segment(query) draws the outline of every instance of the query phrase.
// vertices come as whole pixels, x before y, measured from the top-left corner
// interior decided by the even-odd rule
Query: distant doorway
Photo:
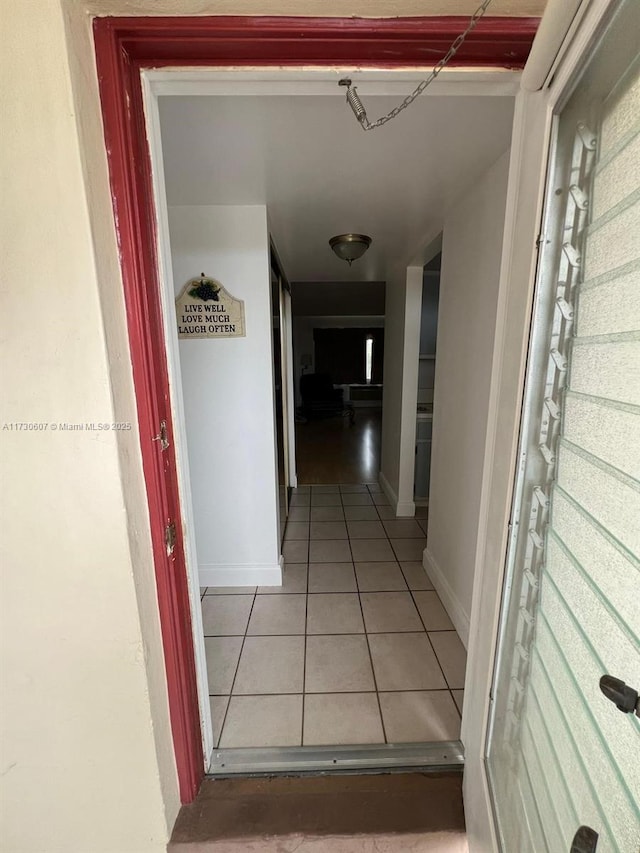
[[[292,281],[293,372],[296,389],[296,468],[298,485],[314,485],[379,483],[381,448],[386,282],[353,279],[358,275],[366,277],[367,269],[354,266],[353,271],[345,266],[351,281]]]

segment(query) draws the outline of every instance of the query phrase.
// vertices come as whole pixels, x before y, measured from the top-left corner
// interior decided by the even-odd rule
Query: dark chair
[[[300,391],[302,399],[302,414],[307,419],[327,417],[335,415],[346,415],[353,423],[353,407],[349,405],[345,406],[343,399],[343,390],[334,388],[330,376],[326,374],[303,374],[300,379]]]

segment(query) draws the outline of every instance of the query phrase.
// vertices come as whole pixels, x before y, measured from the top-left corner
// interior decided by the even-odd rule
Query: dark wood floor
[[[380,468],[381,409],[355,409],[355,423],[351,426],[347,417],[338,416],[296,424],[297,477],[299,485],[318,484],[353,484],[377,482]]]

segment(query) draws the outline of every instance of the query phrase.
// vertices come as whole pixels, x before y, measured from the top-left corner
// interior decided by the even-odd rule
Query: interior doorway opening
[[[435,384],[439,290],[442,259],[442,235],[436,241],[436,252],[423,267],[423,274],[421,308],[417,403],[416,444],[416,458],[414,484],[414,498],[417,507],[428,507],[430,479],[433,430],[434,394]]]
[[[214,772],[402,766],[460,766],[463,754],[459,739],[465,652],[458,625],[425,570],[427,512],[413,504],[419,324],[412,306],[411,263],[442,228],[443,215],[509,145],[513,99],[501,90],[485,96],[436,98],[416,110],[409,137],[403,129],[364,148],[327,75],[319,75],[314,98],[281,98],[278,81],[268,81],[265,92],[237,95],[238,75],[211,79],[193,95],[193,77],[159,71],[162,94],[148,99],[157,136],[152,142],[159,196],[159,219],[166,219],[164,257],[166,293],[177,293],[198,265],[245,303],[247,340],[260,328],[261,344],[255,340],[180,341],[172,368],[174,387],[189,397],[181,436],[184,486],[192,501],[192,582],[201,589],[201,607],[195,615],[207,742]],[[332,421],[349,437],[360,435],[354,452],[367,470],[301,475],[300,423],[296,425],[297,451],[278,444],[278,430],[305,413],[301,380],[320,367],[350,400],[337,417],[312,425],[326,430]],[[330,188],[323,187],[321,156],[327,141],[311,150],[316,122],[346,134],[354,170],[366,152],[361,178],[375,176],[373,194],[359,198],[358,176],[345,167]],[[349,270],[331,255],[324,236],[339,230],[338,218],[353,195],[351,215],[373,218],[357,230],[377,235],[370,254]],[[359,383],[341,373],[335,337],[347,330],[356,342]],[[305,326],[296,328],[296,287],[326,305]],[[343,299],[353,290],[349,326],[326,306],[331,288]],[[211,545],[211,533],[220,530],[239,543],[235,558]],[[370,100],[383,111],[397,78],[392,72]],[[472,146],[461,141],[469,109],[476,111],[478,132]],[[447,130],[438,155],[425,156],[424,134],[434,142]],[[165,324],[172,336],[176,320],[170,295],[165,300]],[[204,477],[206,447],[225,451]],[[365,308],[375,291],[382,292],[382,315]],[[281,305],[290,297],[282,282],[291,279],[291,329]],[[393,473],[394,466],[411,470],[404,487],[410,499],[401,504],[402,471]],[[366,404],[383,391],[385,409],[369,410]],[[330,455],[317,447],[309,456],[326,467]],[[269,540],[260,560],[247,547]],[[409,166],[387,170],[404,153]],[[305,127],[307,145],[291,136]],[[295,182],[310,173],[318,186]],[[238,470],[223,467],[236,454]],[[209,401],[209,415],[203,416],[203,396]],[[307,210],[310,196],[318,212]]]
[[[271,243],[270,251],[271,306],[272,318],[272,346],[275,430],[276,442],[278,496],[278,528],[281,542],[283,538],[289,513],[292,483],[295,469],[295,445],[292,432],[292,410],[294,395],[291,385],[290,366],[292,357],[291,336],[291,295],[289,283],[283,273],[274,247]]]
[[[380,469],[383,395],[385,301],[385,281],[359,281],[294,282],[292,289],[293,336],[295,376],[297,391],[296,426],[297,480],[300,485],[377,484]]]

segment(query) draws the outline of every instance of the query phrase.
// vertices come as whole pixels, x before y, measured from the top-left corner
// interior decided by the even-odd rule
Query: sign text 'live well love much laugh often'
[[[198,278],[194,278],[187,282],[176,299],[176,313],[178,337],[183,338],[245,337],[245,324],[244,301],[235,298],[217,280],[202,275]]]

